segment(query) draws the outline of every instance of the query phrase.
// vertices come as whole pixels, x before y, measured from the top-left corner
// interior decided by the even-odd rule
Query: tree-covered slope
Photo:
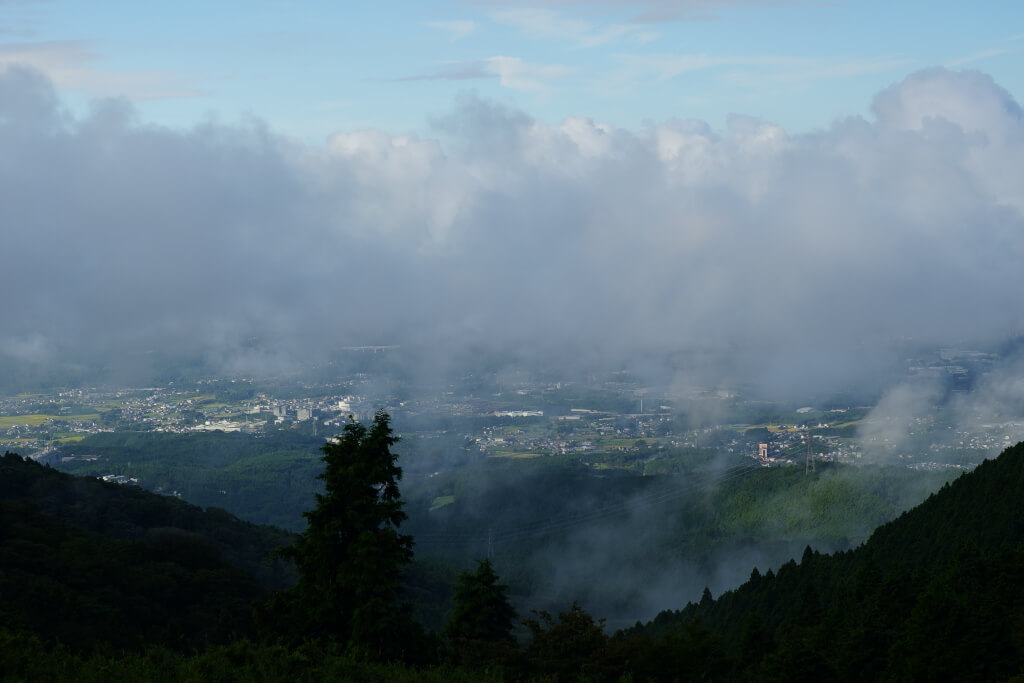
[[[408,531],[415,536],[417,557],[437,559],[463,568],[489,554],[511,588],[514,601],[524,611],[536,608],[557,610],[576,600],[617,629],[654,615],[667,607],[698,598],[705,584],[717,593],[743,582],[753,565],[776,568],[807,546],[836,551],[861,544],[873,530],[924,499],[951,476],[946,472],[919,472],[901,468],[819,465],[818,471],[807,477],[803,467],[768,468],[749,466],[683,475],[642,476],[577,467],[522,467],[485,464],[432,478],[446,503],[430,510],[417,498],[409,506]]]
[[[288,536],[278,530],[256,527],[220,511],[206,512],[174,498],[162,497],[132,487],[73,477],[7,453],[0,461],[0,610],[6,628],[26,631],[80,650],[102,645],[117,648],[133,648],[155,643],[186,648],[225,640],[251,632],[250,605],[272,585],[286,580],[287,574],[270,553]],[[259,573],[264,586],[252,574]]]
[[[61,470],[81,475],[98,476],[113,473],[137,478],[144,489],[164,493],[178,492],[185,500],[205,508],[215,506],[256,524],[269,524],[293,531],[304,529],[302,512],[312,507],[320,487],[316,477],[321,468],[317,452],[324,439],[289,430],[273,432],[266,436],[219,432],[188,434],[175,434],[152,432],[120,432],[95,434],[62,449],[61,456],[79,456],[54,465]]]
[[[72,526],[120,540],[141,540],[166,530],[200,537],[213,544],[229,563],[253,575],[266,586],[276,588],[290,584],[295,579],[288,564],[273,557],[273,550],[291,542],[292,536],[286,531],[241,520],[220,508],[210,507],[205,510],[177,498],[153,494],[135,486],[110,484],[89,476],[76,477],[12,456],[5,457],[0,465],[0,500],[28,500],[41,512],[55,517]]]
[[[755,569],[749,582],[713,601],[710,596],[677,612],[663,612],[652,622],[628,635],[656,640],[700,632],[725,655],[719,677],[755,680],[1001,680],[1024,672],[1024,505],[1024,444],[1019,444],[949,484],[915,508],[876,530],[865,545],[853,550],[828,556],[806,549],[799,565],[794,561],[762,576]]]

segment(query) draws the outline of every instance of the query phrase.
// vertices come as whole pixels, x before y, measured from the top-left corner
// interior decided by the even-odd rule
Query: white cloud
[[[465,80],[495,78],[499,75],[486,60],[474,60],[462,62],[452,62],[443,64],[432,72],[418,74],[397,79],[399,81],[440,80]]]
[[[202,90],[187,82],[182,75],[167,71],[153,71],[105,69],[99,66],[102,59],[86,41],[0,43],[0,68],[15,65],[27,65],[42,71],[56,84],[69,90],[82,92],[92,97],[126,97],[136,100],[199,96],[203,94]]]
[[[948,68],[953,68],[1009,53],[1009,49],[988,49],[968,56],[956,58],[946,62],[945,66]]]
[[[562,65],[550,65],[529,63],[517,57],[503,56],[495,56],[486,59],[463,62],[448,63],[431,72],[400,78],[399,81],[498,79],[502,87],[515,90],[536,92],[545,90],[550,82],[574,73],[574,68]]]
[[[830,58],[798,58],[774,55],[735,56],[731,55],[715,56],[701,54],[659,54],[637,55],[622,54],[618,56],[622,66],[615,75],[616,80],[623,80],[654,77],[664,81],[687,73],[718,68],[731,67],[723,76],[730,84],[750,88],[758,88],[780,84],[796,84],[905,69],[909,62],[903,58],[887,57],[852,59]]]
[[[529,36],[536,38],[546,38],[569,41],[578,47],[589,48],[620,41],[639,42],[651,42],[657,35],[638,24],[612,24],[601,28],[588,21],[567,18],[564,14],[547,9],[533,8],[522,8],[492,12],[491,18],[500,23],[517,27]]]
[[[620,55],[619,58],[623,65],[617,76],[618,80],[625,79],[644,78],[652,75],[659,80],[666,80],[690,72],[712,68],[719,66],[742,63],[746,60],[729,57],[711,57],[705,54],[689,54],[679,55],[651,54],[649,55]]]
[[[556,126],[470,96],[436,124],[445,142],[373,131],[340,132],[324,150],[289,142],[260,126],[205,125],[184,132],[140,125],[128,105],[107,103],[79,120],[64,115],[49,82],[36,71],[0,70],[0,225],[4,225],[5,278],[30,284],[5,306],[0,355],[47,349],[70,356],[148,348],[210,349],[228,359],[246,338],[270,339],[279,354],[308,358],[329,346],[366,343],[423,343],[458,356],[464,348],[495,348],[564,362],[626,362],[645,353],[700,359],[687,376],[726,372],[734,379],[791,387],[864,380],[876,340],[912,337],[921,341],[992,340],[1024,330],[1018,295],[1024,285],[1024,190],[1019,170],[1024,153],[1024,117],[1009,94],[979,72],[926,71],[913,74],[876,97],[874,121],[852,116],[817,134],[797,136],[753,118],[734,117],[723,135],[699,121],[666,121],[636,132],[573,117]],[[511,57],[487,63],[512,87],[535,87],[560,72],[535,72]]]
[[[454,21],[435,21],[427,22],[427,26],[440,30],[448,34],[450,41],[455,42],[467,37],[473,33],[476,29],[476,23],[468,20],[456,20]]]
[[[598,15],[610,12],[629,12],[631,23],[656,23],[680,20],[715,18],[715,13],[736,8],[770,8],[800,6],[822,6],[823,3],[793,0],[524,0],[464,0],[469,4],[509,7],[524,11],[544,10],[553,7],[574,10],[592,15]]]
[[[7,355],[21,363],[38,364],[53,360],[54,354],[53,344],[40,334],[34,334],[26,337],[12,337],[0,339],[0,356]]]
[[[502,86],[510,89],[526,91],[536,91],[541,90],[551,81],[565,76],[573,72],[572,68],[561,65],[528,64],[518,57],[496,56],[485,60],[498,76]]]

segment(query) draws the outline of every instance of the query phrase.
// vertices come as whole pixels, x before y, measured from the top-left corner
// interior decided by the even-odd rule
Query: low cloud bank
[[[277,371],[347,345],[412,344],[437,351],[439,367],[452,366],[466,349],[492,349],[524,360],[620,366],[632,359],[660,357],[687,382],[742,380],[771,386],[816,390],[863,380],[884,368],[891,343],[962,344],[994,342],[1023,330],[1024,244],[1024,118],[1012,96],[979,71],[921,70],[877,95],[873,121],[851,116],[816,134],[793,136],[762,120],[735,116],[724,135],[685,117],[632,132],[576,117],[554,126],[470,96],[434,123],[438,139],[393,136],[374,130],[338,133],[321,148],[304,147],[258,122],[174,130],[145,123],[124,101],[99,101],[85,117],[70,115],[46,77],[27,68],[7,67],[0,75],[0,213],[7,292],[0,322],[0,360],[29,370],[58,363],[87,368],[94,358],[145,358],[150,352],[198,355],[231,372]]]

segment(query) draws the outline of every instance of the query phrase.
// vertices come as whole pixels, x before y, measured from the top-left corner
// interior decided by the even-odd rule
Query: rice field
[[[68,422],[91,421],[99,419],[99,413],[89,413],[91,414],[71,415],[55,415],[33,414],[10,416],[0,416],[0,429],[8,429],[15,426],[22,425],[26,425],[32,427],[37,427],[54,420],[60,420]]]
[[[432,503],[431,507],[429,509],[430,511],[434,511],[443,507],[450,504],[454,503],[455,498],[452,494],[447,496],[440,496],[435,498]]]

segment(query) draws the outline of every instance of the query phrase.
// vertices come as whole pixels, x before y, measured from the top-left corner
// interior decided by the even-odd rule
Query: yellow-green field
[[[539,453],[526,453],[510,451],[502,451],[489,456],[487,457],[498,458],[508,458],[519,459],[540,457],[543,455]]]
[[[592,439],[595,443],[598,449],[605,448],[631,448],[635,446],[637,441],[642,441],[650,447],[658,447],[671,445],[671,439],[660,437],[655,437],[647,436],[645,437],[636,437],[624,439],[619,438],[613,439],[601,439],[600,437]]]
[[[43,425],[54,420],[61,420],[69,422],[86,421],[91,421],[99,419],[99,413],[90,413],[92,414],[70,415],[55,415],[33,414],[13,416],[0,416],[0,429],[6,429],[18,425],[26,425],[35,427]]]
[[[744,433],[753,429],[766,429],[770,432],[793,432],[804,431],[803,429],[799,429],[794,425],[788,426],[775,424],[765,425],[750,425],[738,430]]]
[[[614,439],[607,439],[599,440],[603,448],[626,448],[633,447],[638,439],[637,438],[627,439],[616,438]],[[652,441],[644,439],[649,443]]]
[[[433,511],[439,509],[447,505],[454,503],[455,499],[454,495],[444,496],[436,497],[433,501],[431,506],[428,510]]]

